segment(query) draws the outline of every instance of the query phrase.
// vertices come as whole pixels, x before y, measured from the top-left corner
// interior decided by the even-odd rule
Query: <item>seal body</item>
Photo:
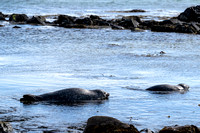
[[[69,88],[67,89],[59,90],[54,92],[42,94],[43,95],[32,95],[28,94],[23,96],[24,97],[19,100],[24,103],[25,102],[31,102],[46,101],[56,103],[69,103],[80,102],[92,100],[103,100],[108,99],[109,95],[110,94],[102,90],[89,90],[78,88]]]
[[[151,91],[182,91],[180,92],[188,91],[189,87],[188,85],[184,84],[172,85],[166,84],[162,84],[160,85],[156,85],[146,89],[146,90]]]

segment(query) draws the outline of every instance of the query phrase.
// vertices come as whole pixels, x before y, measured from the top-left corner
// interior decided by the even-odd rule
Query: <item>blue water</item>
[[[39,132],[53,130],[57,132],[67,132],[69,126],[80,126],[84,125],[88,118],[95,115],[104,115],[114,117],[124,122],[135,125],[137,129],[149,128],[155,131],[160,130],[163,126],[193,124],[200,127],[199,117],[200,113],[199,101],[200,87],[199,71],[200,65],[200,57],[199,53],[200,45],[200,36],[189,34],[163,33],[146,31],[142,32],[132,32],[128,30],[94,29],[69,29],[58,27],[21,25],[21,29],[12,29],[13,25],[4,22],[0,22],[6,26],[0,28],[0,88],[1,92],[0,99],[0,120],[6,121],[10,121],[16,132],[24,131],[27,132]],[[106,1],[77,1],[51,0],[47,1],[37,0],[2,0],[0,3],[0,10],[4,13],[25,13],[29,15],[48,14],[65,14],[79,16],[85,16],[91,14],[96,14],[104,17],[113,18],[123,15],[136,15],[133,13],[128,14],[113,12],[122,10],[141,9],[148,11],[142,15],[148,15],[153,19],[159,16],[175,16],[181,12],[187,7],[198,4],[198,0],[194,1],[184,0],[175,1],[169,0],[161,1],[155,0],[151,1],[143,0],[139,2],[114,0]],[[30,105],[24,105],[18,101],[25,94],[40,94],[70,87],[78,87],[88,89],[102,89],[110,93],[109,100],[99,104],[95,103],[71,106],[38,104]],[[174,84],[185,83],[190,86],[190,91],[184,94],[177,93],[167,94],[153,94],[143,90],[150,86],[163,83]],[[164,51],[167,53],[162,56],[159,51]]]

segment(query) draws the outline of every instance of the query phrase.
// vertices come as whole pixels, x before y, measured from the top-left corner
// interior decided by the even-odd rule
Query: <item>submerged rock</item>
[[[6,122],[4,122],[0,121],[0,133],[12,133],[13,131],[13,129],[10,123]]]
[[[131,9],[133,10],[121,11],[111,11],[113,12],[126,13],[135,13],[142,12],[140,13],[145,12],[147,11],[140,9],[139,9]]]
[[[20,28],[22,27],[16,26],[12,27],[15,28]]]
[[[200,131],[196,126],[192,125],[186,125],[184,126],[169,126],[165,127],[158,132],[160,133],[200,133]]]
[[[133,125],[129,125],[125,123],[123,123],[120,121],[114,118],[106,116],[94,116],[90,118],[89,118],[87,122],[87,125],[84,131],[84,133],[139,133],[139,132]]]

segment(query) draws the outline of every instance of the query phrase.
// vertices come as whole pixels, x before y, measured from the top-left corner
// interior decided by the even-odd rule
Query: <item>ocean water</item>
[[[200,63],[199,53],[200,45],[200,35],[173,33],[163,33],[146,31],[142,32],[132,32],[128,30],[94,29],[68,29],[59,27],[41,26],[20,25],[21,29],[14,29],[12,25],[6,22],[0,22],[0,23],[6,26],[0,28],[0,88],[1,92],[0,99],[0,120],[5,121],[9,121],[12,125],[16,132],[40,132],[45,131],[66,132],[69,130],[75,132],[79,131],[68,127],[73,126],[82,127],[90,116],[101,115],[114,117],[126,123],[135,125],[137,129],[149,128],[156,131],[165,126],[193,124],[199,126],[200,109],[199,105],[200,84],[199,73]],[[0,11],[7,14],[18,13],[24,13],[30,15],[46,15],[65,14],[77,16],[85,16],[93,14],[108,18],[112,18],[119,17],[123,15],[139,15],[150,16],[151,19],[158,19],[159,16],[170,17],[177,15],[188,7],[198,4],[199,0],[178,0],[174,1],[170,0],[166,0],[160,1],[156,0],[146,1],[148,0],[134,1],[110,0],[103,1],[87,0],[86,1],[76,0],[71,1],[61,0],[0,0]],[[70,87],[78,87],[88,89],[101,89],[111,94],[109,100],[99,103],[90,103],[71,106],[42,104],[24,105],[18,101],[25,94],[40,94]],[[155,94],[144,91],[148,87],[159,84],[166,84],[164,83],[172,84],[187,83],[190,87],[189,92],[182,94],[178,93],[166,94]],[[122,11],[132,9],[142,9],[148,11],[145,13],[121,13],[113,11]],[[162,50],[167,54],[159,54]]]

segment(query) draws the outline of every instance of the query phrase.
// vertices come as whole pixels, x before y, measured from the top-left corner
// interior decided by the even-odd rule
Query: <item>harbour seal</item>
[[[27,94],[22,96],[24,97],[19,100],[23,103],[35,102],[44,101],[45,101],[53,103],[75,103],[94,100],[103,100],[108,99],[109,95],[110,94],[102,90],[96,89],[98,90],[89,90],[78,88],[69,88],[67,89],[60,90],[53,92],[47,93],[40,95],[33,95]]]
[[[188,91],[189,87],[188,85],[184,84],[180,83],[182,84],[175,85],[171,85],[167,84],[156,85],[146,89],[146,90],[151,91],[178,91],[183,92]]]

